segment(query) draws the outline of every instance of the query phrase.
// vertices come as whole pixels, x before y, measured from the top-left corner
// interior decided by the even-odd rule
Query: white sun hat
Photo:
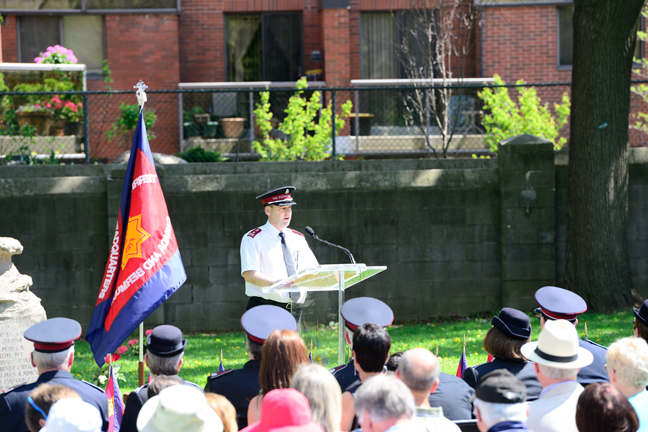
[[[572,369],[585,367],[593,362],[593,355],[585,349],[579,346],[580,339],[574,325],[568,321],[564,320],[548,320],[545,324],[539,335],[537,342],[533,342],[527,343],[521,347],[521,352],[524,357],[536,363],[562,369]]]
[[[61,399],[52,405],[50,409],[47,417],[45,426],[40,430],[43,432],[100,432],[102,427],[102,420],[99,410],[94,406],[79,399]]]
[[[199,390],[193,387],[185,385],[177,385],[163,389],[157,396],[148,400],[141,409],[137,419],[136,425],[139,432],[201,432],[205,431],[216,432],[223,432],[223,424],[217,413],[209,406],[203,393]]]

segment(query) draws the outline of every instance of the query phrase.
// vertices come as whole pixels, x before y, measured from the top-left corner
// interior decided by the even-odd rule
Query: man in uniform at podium
[[[242,369],[229,369],[208,375],[205,391],[222,395],[230,401],[236,410],[237,420],[239,431],[247,426],[247,413],[250,400],[259,394],[261,390],[258,379],[260,370],[263,344],[273,330],[296,330],[297,324],[293,316],[286,309],[268,305],[262,305],[246,311],[241,318],[241,325],[246,334],[246,343],[249,359],[244,365]]]
[[[304,269],[317,266],[318,262],[308,245],[303,234],[299,232],[288,228],[292,217],[292,206],[296,204],[290,194],[296,189],[292,186],[285,186],[280,188],[271,190],[257,197],[262,203],[268,219],[267,223],[246,233],[243,237],[240,248],[241,262],[241,273],[246,283],[246,295],[250,297],[247,306],[247,310],[260,305],[271,305],[290,309],[294,303],[303,304],[305,297],[305,293],[263,293],[263,288],[270,286]]]

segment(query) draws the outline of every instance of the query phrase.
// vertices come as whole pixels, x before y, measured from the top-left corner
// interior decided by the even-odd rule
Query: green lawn
[[[463,337],[465,334],[467,360],[469,367],[486,361],[487,356],[482,347],[483,337],[490,328],[490,316],[475,318],[465,318],[449,321],[439,321],[424,323],[407,322],[391,326],[388,330],[392,338],[392,352],[403,351],[416,347],[426,347],[435,353],[437,346],[443,371],[454,375],[461,354]],[[222,349],[224,368],[241,368],[247,359],[244,335],[243,331],[229,332],[189,334],[185,359],[181,372],[182,378],[204,386],[208,373],[217,371]],[[577,328],[582,338],[584,334],[584,323],[587,323],[589,339],[605,346],[622,337],[632,336],[633,311],[618,311],[609,315],[586,313],[581,316]],[[332,368],[337,362],[337,328],[320,326],[319,330],[309,327],[313,342],[312,354],[315,362]],[[93,382],[93,375],[97,370],[89,345],[84,339],[76,342],[76,352],[72,375]],[[125,382],[120,382],[120,388],[124,394],[137,387],[137,357],[129,352],[125,354],[119,362]],[[536,340],[539,329],[538,319],[532,316],[533,335],[532,340]],[[306,345],[311,347],[311,338],[304,334]]]

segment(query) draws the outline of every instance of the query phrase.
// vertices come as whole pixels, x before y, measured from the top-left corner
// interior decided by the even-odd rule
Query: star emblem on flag
[[[142,214],[129,218],[125,242],[121,268],[124,269],[130,258],[142,258],[142,244],[151,236],[141,226]]]

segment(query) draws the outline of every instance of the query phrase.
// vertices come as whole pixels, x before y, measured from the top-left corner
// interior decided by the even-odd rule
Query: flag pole
[[[143,322],[141,322],[139,326],[139,350],[138,373],[138,378],[139,386],[144,386],[145,376],[143,355],[143,339],[144,331]]]

